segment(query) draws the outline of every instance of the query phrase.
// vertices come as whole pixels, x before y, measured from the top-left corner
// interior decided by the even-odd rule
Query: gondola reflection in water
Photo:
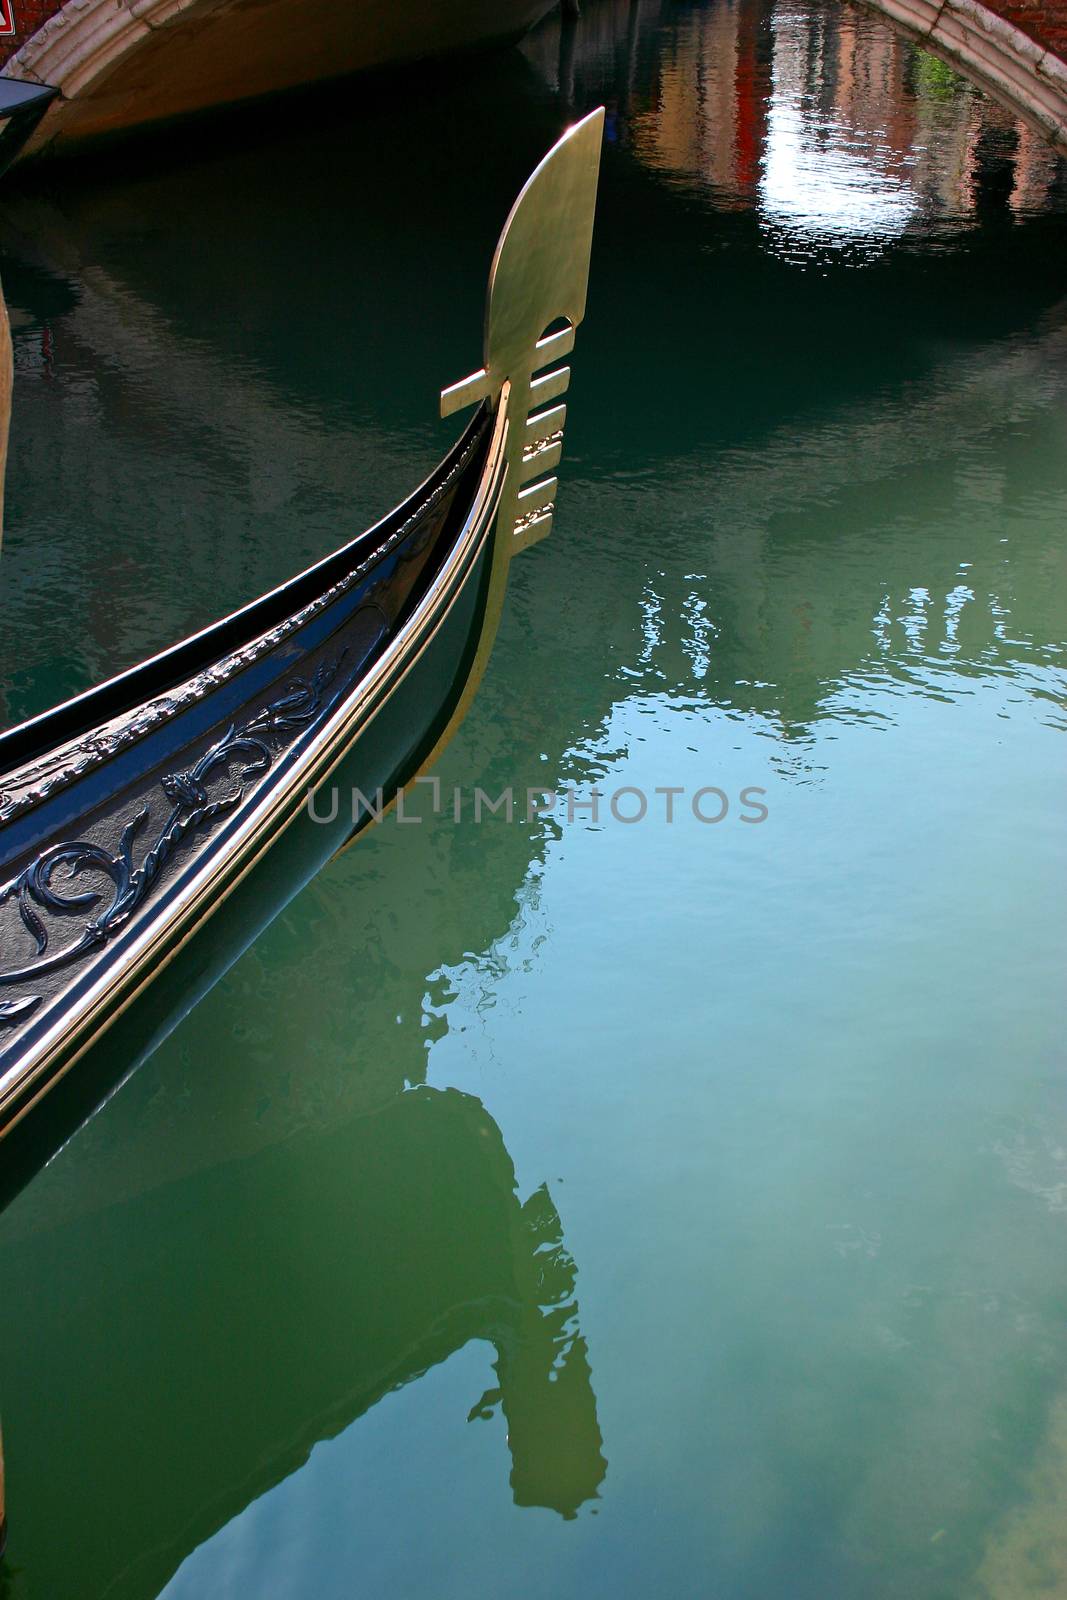
[[[129,1163],[110,1161],[109,1176],[128,1189],[111,1204],[96,1205],[91,1162],[75,1192],[53,1183],[5,1218],[4,1263],[19,1287],[22,1312],[5,1330],[4,1424],[13,1470],[11,1566],[32,1576],[34,1593],[94,1600],[156,1600],[185,1562],[214,1538],[241,1538],[242,1520],[302,1545],[301,1512],[287,1508],[322,1440],[359,1452],[361,1419],[459,1356],[461,1376],[441,1420],[444,1438],[482,1453],[489,1483],[507,1482],[515,1506],[543,1508],[570,1522],[598,1501],[607,1468],[572,1259],[549,1187],[543,1183],[521,1200],[501,1129],[473,1095],[423,1086],[397,1095],[374,1115],[329,1116],[236,1159],[185,1169],[176,1181],[154,1182],[161,1145],[143,1124]],[[342,1514],[358,1541],[366,1507],[357,1490]],[[182,1148],[182,1128],[163,1112],[158,1136]],[[59,1269],[64,1293],[51,1299],[39,1291]],[[202,1593],[194,1572],[177,1585],[177,1593]]]
[[[315,825],[306,814],[308,796],[325,783],[390,797],[432,759],[463,714],[489,655],[513,554],[549,532],[560,456],[569,368],[557,364],[570,350],[584,311],[603,119],[600,109],[570,128],[531,176],[511,212],[494,257],[487,305],[484,367],[442,394],[442,415],[476,404],[473,420],[449,455],[415,494],[384,521],[293,580],[198,635],[0,738],[0,1136],[9,1133],[181,951],[183,964],[177,1007],[187,1009],[316,870],[371,819],[371,810]],[[188,942],[227,899],[226,934]]]

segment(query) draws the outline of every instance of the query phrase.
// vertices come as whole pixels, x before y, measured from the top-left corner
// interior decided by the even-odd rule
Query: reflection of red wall
[[[13,12],[14,34],[0,38],[0,65],[4,65],[18,49],[38,28],[41,24],[61,9],[62,0],[8,0],[7,8]]]
[[[746,195],[754,194],[759,182],[761,157],[766,134],[767,110],[770,101],[771,81],[769,49],[760,54],[760,36],[769,11],[759,0],[743,0],[738,20],[736,65],[734,82],[736,178],[739,191]]]

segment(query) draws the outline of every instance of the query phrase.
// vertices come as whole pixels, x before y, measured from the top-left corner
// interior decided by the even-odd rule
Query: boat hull
[[[424,0],[402,5],[383,0],[151,0],[132,7],[105,0],[56,0],[33,11],[33,31],[15,37],[5,70],[14,77],[30,76],[59,88],[63,98],[52,108],[28,149],[65,144],[346,75],[518,38],[551,9],[554,0]]]
[[[205,965],[206,947],[178,985],[181,1015],[346,840],[369,823],[439,745],[465,696],[485,635],[506,424],[502,413],[469,430],[408,522],[413,525],[361,577],[227,680],[215,660],[206,676],[221,680],[179,713],[147,728],[143,713],[177,697],[173,689],[138,706],[134,737],[100,758],[98,733],[68,741],[66,767],[47,757],[36,792],[18,788],[33,763],[6,780],[0,974],[0,1136],[10,1131],[85,1051],[139,997],[239,887],[245,886]],[[384,613],[419,559],[429,565],[424,590],[395,628]],[[168,1029],[156,1006],[140,1031],[154,1040]],[[324,785],[331,792],[312,809],[308,796]],[[445,548],[439,566],[432,567],[434,538]],[[86,770],[68,774],[89,749]],[[121,717],[99,726],[126,731]],[[106,797],[95,807],[94,786]]]

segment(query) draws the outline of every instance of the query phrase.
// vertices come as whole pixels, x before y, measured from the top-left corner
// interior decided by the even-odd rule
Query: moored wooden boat
[[[512,556],[550,528],[556,479],[541,476],[559,460],[569,369],[552,365],[569,351],[584,310],[603,113],[599,110],[569,130],[539,166],[516,201],[494,257],[487,311],[485,365],[442,395],[443,415],[474,403],[475,417],[445,460],[414,495],[380,524],[278,589],[155,658],[0,737],[0,1136],[8,1132],[147,988],[238,888],[246,913],[239,935],[213,959],[212,979],[319,866],[374,816],[377,790],[388,800],[427,763],[461,717],[487,660]],[[367,797],[354,817],[346,805],[309,804],[315,792],[334,781]]]

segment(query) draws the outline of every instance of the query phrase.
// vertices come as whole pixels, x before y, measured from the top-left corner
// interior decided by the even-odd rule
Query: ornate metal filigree
[[[172,808],[155,839],[136,866],[133,846],[151,810],[145,802],[122,831],[115,853],[87,839],[53,844],[0,889],[0,904],[16,902],[21,920],[37,949],[27,963],[0,972],[0,985],[28,982],[63,967],[104,944],[123,927],[147,897],[179,847],[192,833],[209,828],[219,816],[231,811],[244,799],[248,782],[268,771],[277,752],[333,702],[323,697],[347,653],[343,651],[333,662],[321,664],[311,680],[295,679],[285,693],[239,727],[233,725],[187,770],[164,775],[160,785]],[[43,916],[98,906],[106,891],[57,888],[53,874],[65,867],[68,883],[84,872],[101,873],[113,885],[109,902],[83,925],[77,939],[57,950],[50,949],[50,933]],[[40,994],[0,1003],[0,1026],[12,1026],[24,1020],[40,1001]],[[207,786],[209,778],[236,762],[241,763],[228,790],[213,797]]]

